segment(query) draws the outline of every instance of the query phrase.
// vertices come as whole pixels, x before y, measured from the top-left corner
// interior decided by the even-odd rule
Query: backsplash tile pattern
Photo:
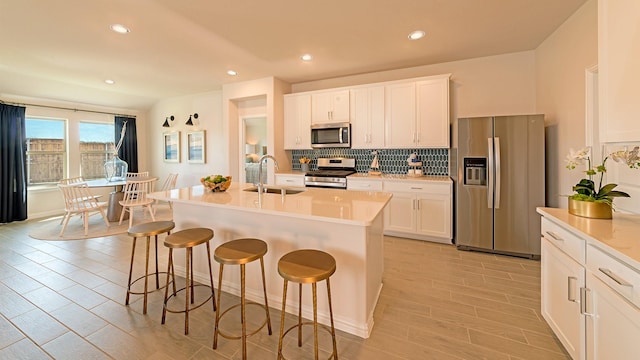
[[[419,160],[423,162],[422,170],[424,175],[449,175],[449,149],[386,149],[382,150],[378,150],[379,168],[383,173],[392,174],[406,174],[409,169],[406,159],[414,152],[417,154]],[[317,158],[326,157],[351,157],[356,158],[356,170],[361,173],[367,172],[374,157],[371,153],[374,150],[362,149],[353,149],[330,148],[326,149],[302,150],[292,150],[292,166],[293,170],[301,170],[299,159],[304,156],[311,158],[310,170],[317,170]]]

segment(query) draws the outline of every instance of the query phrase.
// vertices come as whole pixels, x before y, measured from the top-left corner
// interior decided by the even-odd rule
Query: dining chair
[[[127,172],[126,175],[127,178],[136,177],[147,177],[149,176],[149,172],[148,171],[144,171],[142,172]]]
[[[133,216],[135,208],[142,208],[144,217],[144,210],[146,209],[149,213],[153,221],[155,221],[154,212],[152,206],[154,204],[154,200],[147,197],[147,194],[152,190],[153,184],[156,180],[156,178],[149,178],[151,179],[136,180],[128,179],[123,189],[124,196],[122,200],[118,202],[122,205],[122,212],[121,212],[119,224],[121,224],[123,220],[125,212],[129,212],[129,228],[133,225]]]
[[[65,230],[71,217],[77,214],[81,215],[84,225],[84,232],[85,236],[88,235],[88,222],[89,216],[93,213],[100,213],[107,227],[110,226],[103,208],[106,206],[106,202],[99,202],[91,193],[86,183],[74,183],[70,184],[58,184],[58,186],[62,192],[65,202],[65,214],[63,218],[63,225],[59,236],[63,236]]]
[[[162,185],[159,191],[166,191],[170,190],[175,189],[178,175],[180,174],[176,173],[170,173],[165,180]],[[155,205],[157,206],[162,200],[155,199]],[[167,201],[171,210],[172,210],[172,203],[171,201]],[[155,208],[154,211],[155,213]]]
[[[66,178],[59,180],[59,184],[67,185],[72,184],[84,183],[85,179],[81,176],[77,176],[77,177]],[[96,195],[90,194],[91,198],[96,199],[100,198],[103,195]],[[64,216],[59,223],[62,224],[65,218]]]

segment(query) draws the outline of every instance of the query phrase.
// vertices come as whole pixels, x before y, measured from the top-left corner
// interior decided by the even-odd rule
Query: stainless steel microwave
[[[330,148],[332,147],[351,148],[351,128],[350,123],[334,123],[330,124],[321,124],[311,125],[311,148]]]

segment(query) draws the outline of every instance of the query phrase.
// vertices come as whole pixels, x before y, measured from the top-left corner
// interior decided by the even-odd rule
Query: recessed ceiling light
[[[408,35],[408,38],[411,40],[417,40],[422,38],[425,36],[425,32],[421,30],[417,30],[412,32]]]
[[[308,61],[312,60],[313,56],[309,54],[305,54],[301,56],[301,59],[304,61]]]
[[[130,29],[123,25],[119,24],[113,24],[111,25],[110,26],[111,30],[112,30],[115,32],[122,34],[126,34],[130,32]]]
[[[237,74],[238,73],[234,70],[229,70],[228,69],[227,74],[231,76],[236,76]]]
[[[106,82],[104,83],[111,85],[115,84],[115,81],[111,79],[107,79],[103,81]]]

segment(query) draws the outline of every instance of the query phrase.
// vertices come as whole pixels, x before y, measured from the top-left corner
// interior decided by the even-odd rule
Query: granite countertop
[[[569,214],[567,209],[553,208],[548,208],[538,208],[537,211],[544,216],[566,224],[572,228],[577,234],[586,239],[588,243],[600,248],[604,248],[629,265],[640,270],[640,242],[639,238],[640,230],[640,216],[624,214],[614,213],[613,219],[590,219]]]
[[[356,225],[369,226],[382,211],[392,197],[392,193],[382,192],[367,192],[336,189],[285,187],[289,189],[299,190],[303,192],[283,196],[279,194],[260,194],[256,192],[244,191],[244,189],[255,187],[251,184],[241,183],[232,183],[231,187],[224,192],[210,192],[201,185],[166,191],[155,192],[148,195],[149,198],[208,207],[229,208],[255,213],[272,214],[297,218],[313,219],[330,222],[335,222]],[[278,186],[266,185],[271,188],[282,188]]]

